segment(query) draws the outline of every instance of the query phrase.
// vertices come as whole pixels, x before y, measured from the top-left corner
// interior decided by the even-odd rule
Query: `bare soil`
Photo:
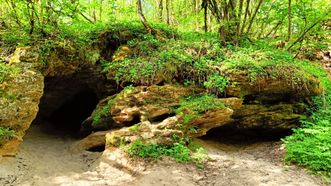
[[[139,168],[130,167],[123,156],[119,158],[113,153],[106,150],[103,154],[100,152],[88,152],[72,153],[71,148],[77,140],[71,138],[67,136],[43,132],[37,127],[32,127],[26,136],[19,152],[16,157],[10,157],[2,158],[0,166],[0,185],[5,186],[51,186],[55,185],[68,186],[104,186],[108,185],[143,186],[242,186],[276,186],[280,185],[295,186],[307,186],[324,185],[321,180],[309,174],[304,169],[293,166],[284,165],[280,159],[282,152],[280,142],[262,142],[242,145],[234,144],[227,144],[212,140],[197,140],[197,142],[204,147],[209,152],[211,160],[207,163],[204,169],[200,169],[191,164],[180,164],[166,158],[157,161],[145,162],[138,162],[144,166]]]

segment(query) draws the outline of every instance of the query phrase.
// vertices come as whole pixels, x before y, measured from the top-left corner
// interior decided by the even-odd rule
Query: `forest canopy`
[[[221,42],[225,45],[230,43],[237,45],[247,40],[276,38],[279,41],[284,41],[283,45],[288,49],[299,48],[303,41],[308,42],[310,37],[316,40],[323,38],[325,34],[323,27],[330,26],[331,6],[329,0],[217,0],[102,0],[29,0],[25,1],[7,0],[0,0],[0,28],[15,29],[22,29],[28,34],[33,34],[52,35],[65,29],[65,27],[76,25],[86,25],[83,27],[90,27],[111,22],[132,21],[141,19],[141,16],[137,17],[137,11],[143,15],[144,22],[156,23],[155,22],[167,24],[181,31],[201,31],[217,33],[220,37]]]

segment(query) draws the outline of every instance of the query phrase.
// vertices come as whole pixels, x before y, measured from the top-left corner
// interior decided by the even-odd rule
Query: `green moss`
[[[129,145],[127,151],[129,155],[133,156],[137,156],[143,158],[150,158],[157,159],[161,157],[162,156],[169,156],[176,160],[178,162],[184,163],[185,162],[194,162],[197,166],[202,168],[206,159],[208,158],[208,156],[205,150],[201,147],[194,145],[185,145],[188,144],[192,144],[192,140],[182,140],[169,146],[154,144],[147,144],[140,140],[135,141]]]
[[[17,67],[13,67],[8,65],[1,61],[0,62],[0,83],[2,83],[6,80],[7,80],[11,77],[18,75],[21,71],[21,69]]]
[[[16,137],[16,132],[13,130],[9,128],[1,127],[0,128],[0,145],[7,141]]]
[[[180,128],[185,129],[185,125],[191,121],[197,118],[203,114],[208,111],[211,111],[220,108],[224,108],[224,103],[215,97],[210,95],[201,95],[199,96],[187,97],[180,100],[180,107],[175,109],[176,114],[183,115],[183,119],[182,123],[177,126]]]
[[[134,132],[139,132],[140,123],[134,125],[130,127],[129,126],[129,131]]]
[[[8,87],[12,86],[12,84],[10,81],[11,78],[13,78],[18,75],[21,71],[22,70],[18,67],[16,67],[10,66],[0,61],[0,84],[5,83],[5,88]],[[0,92],[0,97],[1,97],[5,99],[13,101],[14,100],[19,96],[17,95],[15,95],[6,91],[6,89],[1,89]]]
[[[110,113],[110,109],[114,102],[115,101],[114,98],[109,100],[108,100],[107,104],[103,106],[94,112],[92,116],[92,124],[93,126],[97,126],[102,120],[102,118],[107,117]]]
[[[224,108],[224,103],[215,97],[211,95],[208,95],[204,94],[206,95],[195,96],[191,96],[181,99],[180,103],[180,107],[175,110],[176,113],[179,114],[184,113],[187,111],[189,111],[198,114],[202,114],[210,110],[213,110],[219,108]]]

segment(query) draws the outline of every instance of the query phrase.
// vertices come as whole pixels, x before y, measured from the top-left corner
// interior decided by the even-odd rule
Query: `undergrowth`
[[[175,109],[176,114],[184,116],[183,117],[183,119],[182,124],[185,126],[182,126],[184,129],[186,124],[202,115],[208,111],[212,111],[212,110],[220,108],[224,108],[224,103],[215,97],[211,95],[203,95],[199,96],[191,96],[183,98],[180,101],[180,107]]]
[[[178,162],[183,163],[188,162],[192,162],[200,168],[204,168],[204,163],[208,158],[208,156],[206,152],[203,148],[199,147],[196,145],[190,140],[182,140],[169,146],[164,145],[152,144],[147,144],[140,140],[137,140],[132,143],[129,146],[127,150],[128,154],[132,156],[137,156],[143,158],[149,158],[158,159],[163,156],[167,156],[171,157]]]
[[[16,134],[15,131],[9,128],[4,127],[0,127],[0,145],[1,145],[5,142],[11,139],[15,138]]]
[[[285,51],[278,50],[264,42],[259,42],[255,45],[240,47],[228,46],[223,48],[212,36],[206,35],[204,37],[210,37],[210,40],[205,40],[202,36],[200,40],[192,37],[196,35],[189,33],[185,33],[180,40],[171,39],[166,41],[160,41],[151,35],[145,35],[144,37],[130,41],[128,45],[131,50],[124,59],[113,61],[103,61],[103,71],[107,73],[107,77],[114,80],[120,85],[130,84],[139,85],[152,85],[161,81],[171,83],[175,81],[185,84],[194,84],[207,89],[209,92],[218,96],[223,96],[227,88],[235,86],[237,82],[230,79],[238,74],[247,75],[251,84],[255,84],[260,80],[273,78],[286,82],[298,91],[303,90],[310,81],[313,77],[310,73],[303,70],[298,60],[294,59],[292,55]]]
[[[92,125],[95,126],[96,126],[101,122],[102,118],[107,117],[110,113],[110,109],[114,102],[114,98],[109,100],[108,100],[106,104],[100,108],[95,111],[92,115]]]
[[[301,64],[302,68],[311,73],[319,77],[320,80],[324,87],[324,91],[323,95],[313,98],[316,108],[311,109],[311,116],[307,118],[301,120],[302,127],[294,130],[294,134],[290,136],[285,138],[283,141],[286,147],[286,160],[289,162],[294,162],[300,165],[306,166],[310,169],[325,176],[328,181],[331,181],[331,82],[325,71],[321,67],[314,65],[309,62],[302,62]]]

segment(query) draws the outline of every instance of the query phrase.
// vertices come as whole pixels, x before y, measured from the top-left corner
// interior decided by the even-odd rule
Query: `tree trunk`
[[[288,36],[287,40],[289,41],[291,38],[291,34],[292,30],[291,25],[292,24],[291,19],[291,0],[288,0]]]
[[[99,20],[102,21],[103,5],[103,0],[100,0],[99,14]]]
[[[156,32],[149,24],[146,19],[143,13],[142,6],[142,4],[141,0],[137,0],[137,4],[138,14],[139,18],[144,26],[147,32],[151,34],[155,34]]]
[[[169,0],[165,0],[166,6],[166,21],[169,26],[170,24],[170,18],[169,5]]]
[[[250,31],[254,21],[256,15],[259,9],[263,2],[263,0],[260,0],[257,7],[256,8],[251,19],[249,23],[249,25],[247,29],[246,33],[247,35]]]
[[[29,23],[30,27],[29,32],[30,36],[34,31],[35,26],[35,22],[34,15],[35,15],[34,10],[34,2],[31,0],[30,0],[27,2],[27,6],[29,18]]]
[[[199,29],[199,23],[198,19],[199,5],[198,0],[194,0],[195,6],[195,28],[196,26],[195,30],[198,31]]]
[[[241,33],[240,30],[241,22],[242,12],[244,0],[240,0],[239,6],[239,10],[237,18],[238,19],[237,22],[237,32],[236,30],[237,34],[237,37],[239,37]]]
[[[324,21],[322,20],[320,20],[318,21],[313,24],[300,35],[293,43],[293,44],[290,45],[287,50],[290,51],[293,46],[304,39],[304,36],[312,29],[317,25],[322,22]]]
[[[241,28],[240,33],[243,33],[245,28],[248,15],[249,10],[250,0],[247,0],[246,5],[245,13],[243,22]]]
[[[206,11],[208,11],[207,7],[208,9],[208,5],[207,2],[208,4],[207,0],[203,0],[202,7],[204,10],[204,31],[207,32],[208,32],[208,26],[207,22],[208,12]]]
[[[161,23],[163,20],[163,0],[159,0],[159,19]]]

